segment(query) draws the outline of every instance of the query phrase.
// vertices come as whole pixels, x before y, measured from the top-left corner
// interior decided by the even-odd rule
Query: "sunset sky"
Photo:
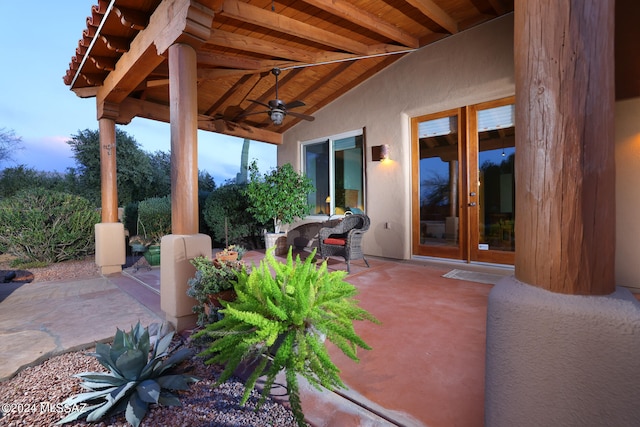
[[[13,130],[17,136],[22,138],[24,149],[14,155],[16,163],[0,163],[0,170],[22,164],[37,170],[65,172],[66,168],[75,166],[70,147],[66,142],[81,129],[97,130],[95,98],[83,99],[76,96],[62,80],[80,39],[95,0],[70,0],[54,3],[41,0],[29,2],[18,2],[0,0],[0,52],[2,59],[0,67],[0,129]],[[240,165],[242,139],[209,132],[198,132],[199,169],[208,171],[218,184],[235,177]],[[170,151],[170,125],[136,117],[130,124],[120,127],[136,140],[146,152]],[[249,154],[250,160],[256,159],[262,172],[276,166],[276,146],[252,141]]]

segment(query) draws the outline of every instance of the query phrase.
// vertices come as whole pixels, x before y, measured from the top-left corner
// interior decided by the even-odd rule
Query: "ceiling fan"
[[[281,73],[281,69],[277,68],[273,68],[271,72],[275,77],[275,99],[271,100],[266,103],[256,100],[249,99],[248,101],[253,102],[268,108],[268,110],[254,112],[243,114],[240,117],[257,114],[267,113],[271,119],[274,125],[280,125],[287,114],[304,120],[313,121],[315,117],[299,113],[288,111],[291,109],[303,106],[305,106],[305,103],[299,100],[294,101],[285,104],[278,96],[278,77]]]

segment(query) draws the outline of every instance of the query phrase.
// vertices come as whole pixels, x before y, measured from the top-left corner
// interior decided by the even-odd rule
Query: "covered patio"
[[[640,309],[627,287],[639,287],[637,264],[637,191],[633,180],[616,183],[616,161],[622,163],[628,176],[637,176],[637,143],[626,156],[614,130],[626,111],[637,111],[637,103],[621,104],[621,100],[640,97],[640,61],[632,41],[638,38],[638,3],[628,0],[578,0],[513,2],[497,0],[298,1],[170,0],[140,2],[113,0],[96,6],[64,80],[81,97],[95,97],[100,130],[102,175],[102,222],[96,229],[96,261],[104,273],[119,272],[124,261],[124,233],[117,217],[115,124],[126,124],[134,115],[171,123],[172,185],[172,234],[162,240],[161,305],[166,317],[181,330],[194,320],[185,294],[186,280],[194,271],[187,260],[211,250],[210,238],[197,233],[197,128],[278,144],[278,162],[291,162],[301,170],[301,143],[356,129],[366,134],[370,146],[390,145],[394,160],[388,168],[372,161],[365,146],[363,163],[368,164],[366,209],[372,220],[372,236],[364,252],[404,260],[412,259],[412,194],[420,190],[412,172],[410,117],[456,108],[464,118],[474,104],[513,96],[515,100],[515,155],[514,194],[517,218],[514,276],[505,279],[491,290],[486,315],[486,370],[484,420],[489,425],[571,424],[597,420],[620,424],[640,416],[636,403],[640,389],[631,379],[640,374],[637,361]],[[458,194],[459,207],[474,209],[477,186]],[[382,289],[369,286],[367,296],[401,291],[403,282],[390,282]],[[281,70],[280,89],[270,74],[275,67]],[[422,378],[413,376],[412,390],[420,389]],[[458,252],[482,249],[467,242]],[[411,315],[421,308],[412,294]],[[621,125],[639,132],[629,119]],[[617,224],[626,221],[631,225],[617,232]]]
[[[463,266],[467,280],[442,277],[453,270],[461,271],[461,265],[412,261],[401,261],[374,257],[368,259],[371,267],[367,268],[361,260],[352,262],[352,272],[346,279],[358,288],[361,305],[381,320],[381,326],[364,322],[356,325],[356,330],[374,350],[358,352],[361,362],[356,364],[333,347],[331,351],[349,389],[320,393],[311,387],[304,388],[303,407],[308,421],[315,426],[452,426],[484,426],[484,384],[487,296],[494,285],[470,280],[495,281],[514,272],[509,268]],[[159,311],[160,269],[128,268],[121,274],[110,276],[110,280],[153,310]],[[264,251],[250,251],[244,256],[247,263],[258,263],[264,255]],[[346,268],[343,260],[331,257],[328,268],[335,270]]]

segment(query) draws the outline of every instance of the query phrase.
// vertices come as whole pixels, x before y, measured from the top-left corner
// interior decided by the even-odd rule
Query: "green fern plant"
[[[356,333],[353,326],[353,320],[368,320],[378,324],[377,318],[358,306],[358,301],[353,298],[357,292],[356,288],[344,280],[348,272],[340,271],[328,272],[326,262],[319,267],[313,262],[315,252],[302,263],[298,255],[294,263],[290,249],[285,263],[277,261],[273,255],[273,250],[269,250],[258,267],[254,266],[250,274],[245,268],[239,273],[235,288],[238,298],[233,302],[223,302],[222,320],[208,325],[193,337],[212,339],[209,347],[199,354],[206,357],[206,364],[219,363],[226,367],[218,381],[218,385],[230,378],[242,362],[257,362],[257,366],[245,383],[246,387],[241,403],[246,402],[259,377],[267,375],[260,403],[267,397],[278,373],[284,369],[291,407],[299,425],[305,425],[299,393],[297,375],[301,375],[317,388],[346,388],[339,376],[339,370],[332,361],[324,345],[325,338],[332,342],[354,361],[359,361],[356,352],[357,348],[371,349]]]
[[[153,324],[155,331],[150,334],[149,328],[143,328],[139,323],[127,333],[117,329],[112,345],[97,342],[95,353],[90,353],[110,372],[85,372],[74,376],[82,379],[81,387],[89,391],[66,399],[63,403],[64,407],[78,408],[56,424],[63,424],[85,418],[89,422],[97,421],[104,417],[124,412],[127,421],[135,427],[139,426],[147,411],[149,404],[159,404],[169,406],[180,406],[180,399],[170,391],[187,390],[191,383],[198,381],[194,376],[171,372],[173,367],[192,355],[191,349],[182,348],[172,353],[169,349],[174,333],[166,331],[166,325]]]

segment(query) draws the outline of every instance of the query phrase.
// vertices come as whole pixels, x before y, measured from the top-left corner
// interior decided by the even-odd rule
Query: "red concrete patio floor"
[[[364,322],[356,324],[356,330],[374,350],[358,352],[360,363],[355,363],[329,344],[329,348],[348,390],[318,393],[311,390],[303,395],[303,408],[308,421],[315,426],[369,426],[376,425],[427,426],[482,426],[484,422],[484,387],[486,316],[488,294],[493,285],[441,277],[453,268],[482,268],[463,264],[443,265],[413,261],[396,261],[370,257],[368,269],[362,261],[353,261],[347,280],[358,288],[361,305],[381,321],[380,325]],[[151,287],[155,286],[153,277],[158,277],[158,270],[148,271],[141,269],[130,276],[136,276]],[[244,258],[249,262],[257,262],[264,254],[260,252],[249,252]],[[333,269],[345,269],[345,264],[338,259],[330,259],[329,266]],[[508,269],[491,269],[491,273],[505,275],[513,273]]]

